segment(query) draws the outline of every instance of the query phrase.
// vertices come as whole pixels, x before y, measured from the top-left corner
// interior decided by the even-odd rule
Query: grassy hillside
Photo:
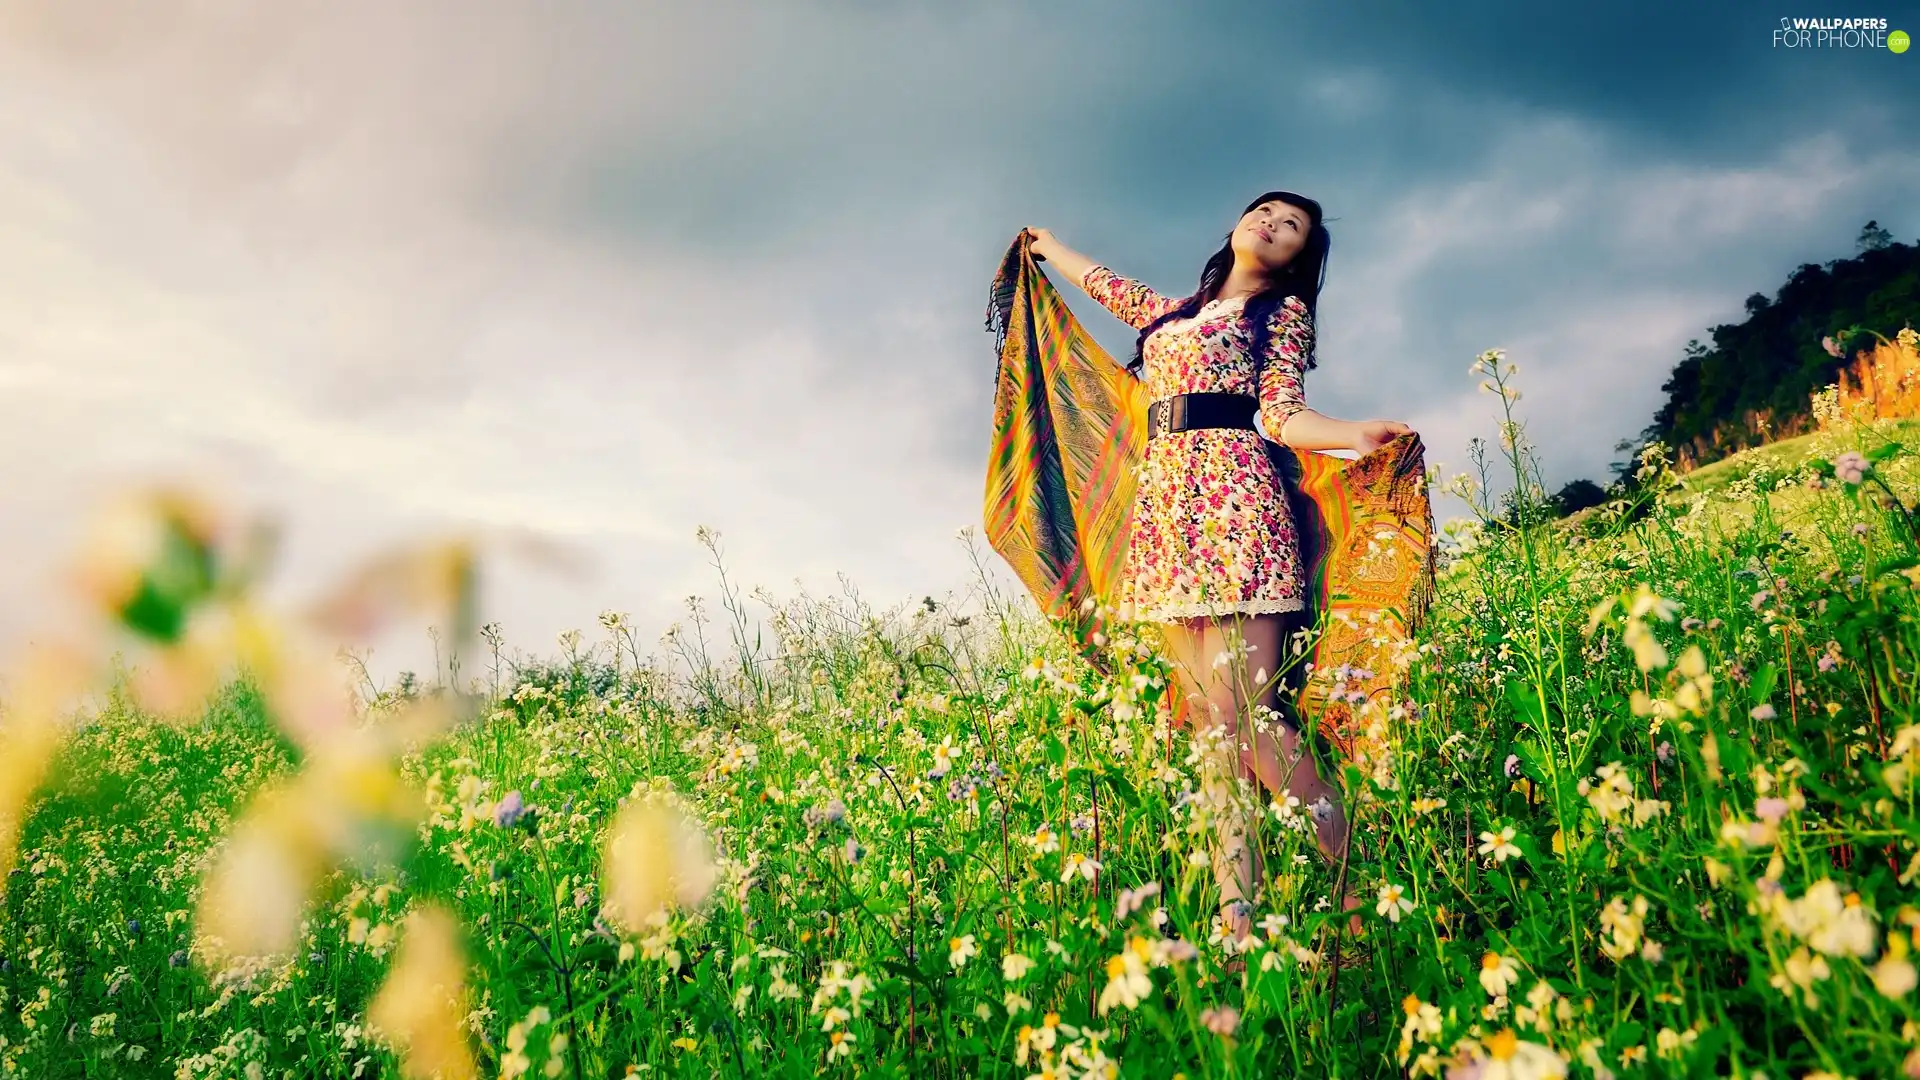
[[[335,761],[249,681],[183,723],[156,721],[120,694],[70,738],[33,804],[0,913],[0,1074],[38,1077],[443,1075],[1064,1077],[1473,1076],[1895,1076],[1920,1068],[1914,949],[1920,948],[1920,811],[1911,781],[1920,756],[1914,538],[1902,518],[1835,486],[1756,495],[1752,464],[1796,465],[1784,445],[1686,477],[1687,492],[1581,542],[1559,527],[1491,537],[1457,563],[1367,751],[1344,765],[1365,938],[1343,942],[1332,869],[1306,839],[1304,811],[1252,789],[1214,793],[1207,757],[1153,719],[1170,669],[1133,634],[1111,641],[1119,678],[1097,679],[1023,601],[990,593],[888,613],[804,597],[778,609],[779,642],[711,657],[705,625],[667,640],[689,663],[640,658],[620,620],[562,660],[512,668],[474,723],[394,753]],[[1222,940],[1207,853],[1218,815],[1256,819],[1266,860],[1253,937]],[[237,956],[231,946],[288,905],[305,913],[283,953]],[[1873,446],[1875,433],[1845,426],[1804,445],[1819,455]],[[1920,486],[1910,454],[1870,469],[1910,502]],[[327,780],[290,789],[294,816],[260,810],[258,792],[311,774]],[[418,706],[385,699],[371,731]],[[246,904],[217,909],[236,879]]]

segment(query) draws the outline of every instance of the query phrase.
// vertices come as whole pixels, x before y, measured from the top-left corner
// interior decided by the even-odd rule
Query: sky
[[[1020,589],[979,533],[996,358],[983,322],[991,273],[1019,228],[1036,225],[1128,276],[1182,296],[1250,197],[1283,188],[1321,201],[1333,240],[1306,401],[1322,414],[1411,424],[1444,476],[1470,470],[1469,439],[1498,444],[1499,404],[1468,370],[1482,350],[1505,348],[1549,491],[1578,476],[1607,482],[1616,443],[1645,427],[1683,350],[1803,264],[1846,257],[1869,218],[1906,243],[1920,239],[1920,53],[1775,47],[1781,17],[1861,15],[1920,33],[1920,6],[1839,12],[1733,3],[1592,5],[874,0],[198,2],[20,0],[0,6],[0,501],[0,648],[10,652],[67,616],[55,573],[103,498],[134,483],[188,479],[282,525],[284,539],[271,596],[292,604],[388,546],[458,532],[515,530],[579,554],[572,573],[490,550],[483,574],[483,616],[500,623],[513,654],[553,657],[563,630],[597,638],[600,612],[625,611],[646,642],[688,616],[690,595],[719,615],[720,573],[695,531],[715,529],[729,585],[787,600],[855,593],[874,608],[965,593],[981,564],[999,589]],[[434,665],[425,624],[399,627],[366,658],[377,683]],[[1095,338],[1124,356],[1134,333],[1061,281]],[[1436,491],[1441,523],[1468,510]]]

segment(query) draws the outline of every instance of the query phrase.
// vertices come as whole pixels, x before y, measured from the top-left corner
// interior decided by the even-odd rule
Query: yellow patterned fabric
[[[1098,670],[1112,673],[1104,643],[1112,634],[1133,509],[1136,468],[1145,455],[1147,401],[1142,385],[1087,334],[1031,256],[1024,232],[1010,247],[993,282],[987,322],[999,345],[992,446],[988,464],[984,514],[986,535],[1046,613]],[[1374,701],[1383,712],[1403,666],[1401,651],[1422,620],[1433,596],[1435,564],[1423,445],[1411,432],[1353,461],[1267,442],[1299,525],[1308,607],[1294,622],[1321,628],[1310,653],[1311,674],[1297,683],[1296,711],[1344,753],[1351,754],[1367,720],[1358,715],[1358,702]],[[1168,693],[1176,722],[1191,722],[1182,694]]]

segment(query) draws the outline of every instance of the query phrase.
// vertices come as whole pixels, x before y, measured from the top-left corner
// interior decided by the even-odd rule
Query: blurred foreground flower
[[[1672,622],[1678,610],[1677,602],[1654,594],[1645,582],[1638,582],[1632,594],[1623,593],[1603,599],[1591,609],[1584,633],[1590,635],[1603,624],[1621,626],[1623,643],[1634,653],[1636,663],[1642,672],[1648,672],[1666,666],[1669,658],[1664,648],[1651,632],[1645,620],[1650,615],[1661,621]],[[1617,618],[1614,613],[1617,608],[1626,608],[1625,619]]]
[[[466,965],[455,918],[439,907],[423,907],[408,915],[391,971],[367,1010],[368,1025],[401,1056],[402,1075],[413,1080],[460,1080],[479,1076],[463,1028],[470,1004],[465,982]]]
[[[1875,950],[1875,914],[1854,891],[1842,894],[1839,886],[1829,878],[1812,884],[1799,900],[1788,900],[1783,892],[1764,893],[1761,901],[1763,914],[1820,953],[1830,956],[1869,957]]]
[[[1479,1046],[1471,1048],[1476,1052],[1471,1060],[1456,1064],[1447,1071],[1448,1080],[1551,1080],[1567,1075],[1566,1061],[1548,1047],[1519,1039],[1510,1028],[1487,1037]]]
[[[202,601],[245,581],[250,574],[237,574],[231,582],[223,581],[223,549],[233,545],[235,525],[215,508],[210,497],[178,486],[128,491],[112,498],[93,518],[77,559],[66,576],[81,597],[135,634],[166,645],[180,639],[192,612]],[[256,542],[271,534],[255,532]],[[257,543],[252,551],[257,555],[265,546]]]
[[[397,613],[403,610],[431,610],[447,612],[453,624],[450,636],[457,645],[468,645],[478,634],[475,581],[475,552],[469,543],[457,540],[391,552],[366,564],[349,577],[324,600],[306,611],[307,620],[337,636],[362,641],[378,633]]]
[[[452,646],[465,649],[476,632],[475,545],[464,537],[436,541],[378,554],[304,612],[284,618],[257,609],[248,597],[275,547],[276,527],[266,520],[242,521],[218,507],[213,497],[183,486],[164,486],[118,494],[96,516],[65,578],[86,608],[113,630],[130,634],[142,647],[129,688],[141,711],[180,722],[194,718],[210,694],[240,667],[259,677],[275,722],[307,752],[342,733],[354,716],[350,692],[331,659],[337,646],[372,636],[400,611],[426,612],[453,624]]]
[[[295,947],[305,907],[317,882],[341,863],[367,868],[393,862],[412,840],[423,809],[422,795],[401,781],[396,760],[409,748],[440,734],[475,710],[476,696],[457,693],[422,698],[394,716],[367,723],[332,651],[344,641],[370,636],[399,611],[424,612],[455,624],[454,648],[465,647],[475,630],[474,545],[459,537],[380,554],[304,613],[286,617],[258,608],[249,595],[273,547],[274,527],[264,522],[244,523],[218,508],[212,498],[180,487],[161,487],[120,495],[97,517],[68,578],[81,600],[114,631],[130,634],[141,646],[128,687],[140,710],[178,723],[196,718],[213,692],[239,669],[258,680],[271,720],[302,749],[302,770],[295,778],[254,799],[203,882],[196,919],[196,952],[220,966],[244,957],[281,957]],[[0,837],[10,853],[13,822],[50,754],[46,721],[31,707],[9,739],[5,776],[0,776]]]
[[[76,646],[58,645],[27,649],[10,680],[5,710],[0,715],[0,898],[4,893],[32,795],[48,771],[65,735],[65,719],[73,697],[85,688],[91,675],[86,654]]]
[[[238,958],[287,955],[295,947],[308,894],[322,872],[323,852],[312,827],[311,808],[292,791],[260,795],[227,841],[201,888],[195,938],[203,959],[216,968],[223,968]]]
[[[396,862],[411,842],[426,809],[423,793],[402,781],[396,763],[401,748],[397,736],[415,735],[417,721],[357,729],[314,755],[294,780],[255,797],[204,878],[197,915],[196,946],[203,959],[218,970],[246,957],[284,957],[296,946],[304,912],[314,887],[332,867],[345,863],[366,871]]]
[[[663,920],[671,906],[695,907],[712,891],[717,875],[709,842],[703,830],[689,818],[675,795],[653,793],[622,806],[608,831],[604,847],[602,890],[607,916],[627,932],[638,934]]]

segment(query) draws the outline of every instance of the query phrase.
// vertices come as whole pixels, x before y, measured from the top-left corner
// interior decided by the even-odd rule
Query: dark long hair
[[[1269,326],[1273,312],[1290,296],[1298,296],[1316,326],[1303,367],[1308,371],[1317,366],[1317,299],[1324,284],[1331,237],[1323,223],[1320,203],[1292,192],[1274,191],[1261,194],[1242,211],[1241,217],[1269,200],[1278,200],[1302,210],[1310,220],[1306,243],[1264,290],[1247,298],[1242,307],[1241,320],[1251,331],[1251,350],[1255,360],[1255,385],[1257,389],[1271,346]],[[1217,295],[1234,263],[1230,229],[1225,242],[1205,263],[1197,291],[1180,305],[1147,325],[1137,339],[1134,357],[1126,370],[1141,378],[1146,340],[1165,322],[1193,317]]]

